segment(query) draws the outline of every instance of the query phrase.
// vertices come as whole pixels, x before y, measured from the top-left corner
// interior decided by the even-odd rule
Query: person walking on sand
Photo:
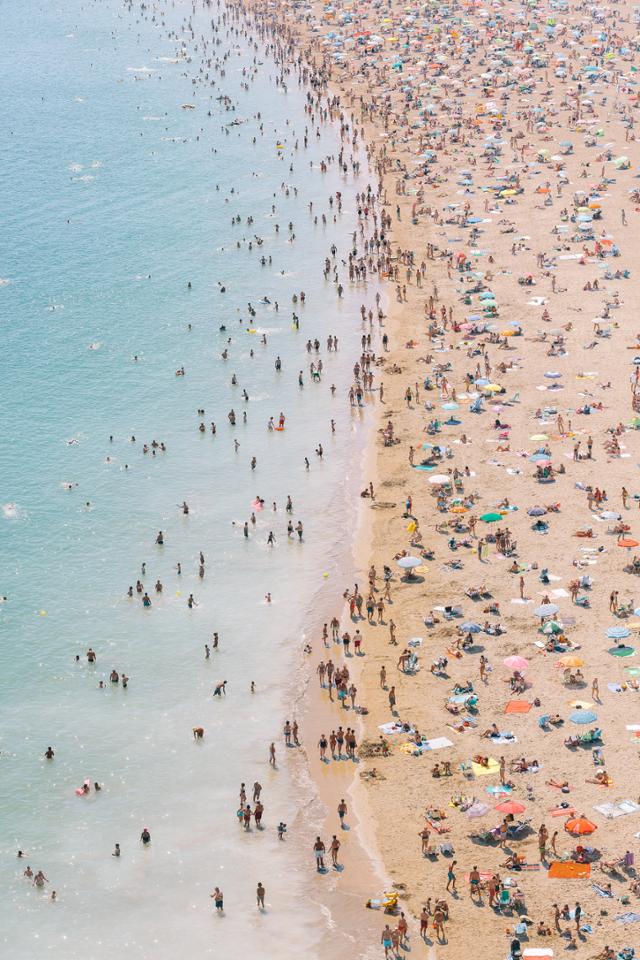
[[[345,800],[341,799],[337,809],[341,829],[345,829],[345,825],[344,820],[347,813],[347,806]]]
[[[325,868],[324,861],[325,845],[319,836],[317,836],[313,848],[316,864],[317,872],[324,872]]]
[[[446,891],[456,894],[456,877],[454,868],[456,867],[457,861],[453,860],[449,866],[447,873],[447,878]]]
[[[479,901],[482,899],[481,888],[481,880],[477,865],[475,865],[469,875],[470,891],[470,895],[472,899],[477,896]]]
[[[540,827],[538,833],[538,840],[540,859],[543,863],[546,858],[546,846],[548,838],[548,831],[544,822]]]
[[[257,905],[259,909],[264,910],[265,908],[265,895],[266,891],[264,887],[261,882],[258,882],[256,894]]]
[[[384,948],[385,954],[385,960],[389,958],[393,957],[393,941],[392,932],[388,924],[386,924],[381,935],[381,943]]]
[[[438,904],[435,909],[433,917],[433,928],[437,935],[439,942],[442,943],[445,941],[445,931],[444,927],[445,915],[442,907]]]
[[[332,860],[332,864],[335,869],[339,866],[338,861],[338,853],[341,845],[336,835],[332,835],[332,840],[330,846],[330,851]]]
[[[424,827],[419,833],[418,835],[421,839],[421,851],[423,855],[427,855],[429,847],[429,841],[431,833],[428,827]]]
[[[271,742],[269,749],[269,764],[275,768],[276,766],[276,752],[275,743]]]

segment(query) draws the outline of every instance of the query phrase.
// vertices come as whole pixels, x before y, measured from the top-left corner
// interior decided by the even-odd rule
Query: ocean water
[[[295,828],[313,792],[298,763],[288,762],[280,732],[299,679],[309,627],[335,583],[353,532],[364,428],[346,400],[360,337],[359,305],[372,303],[375,290],[346,287],[342,300],[321,272],[332,242],[345,258],[356,221],[355,193],[368,179],[319,171],[319,160],[340,150],[339,129],[323,123],[319,139],[304,112],[305,92],[291,75],[286,92],[275,84],[277,69],[264,50],[220,25],[218,46],[202,45],[221,9],[174,2],[144,9],[110,0],[27,1],[2,8],[6,55],[0,62],[0,88],[6,129],[0,142],[2,383],[0,401],[0,603],[0,942],[12,960],[42,955],[68,960],[112,956],[174,958],[185,947],[195,956],[227,956],[240,945],[254,957],[313,955],[326,929],[321,896],[309,896],[310,838]],[[239,783],[262,782],[266,829],[245,834],[236,823]],[[306,340],[319,337],[324,368],[321,383],[311,383]],[[286,538],[286,495],[304,526],[304,542]],[[267,501],[247,541],[241,532],[257,494]],[[26,862],[49,878],[43,894],[21,876]],[[125,592],[140,577],[154,602],[150,610]],[[215,917],[209,895],[217,883],[224,889],[227,916]],[[260,879],[267,888],[267,913],[255,911],[255,886]],[[75,796],[85,777],[104,785],[100,795]],[[267,421],[283,411],[288,419],[283,433],[267,431]],[[335,224],[328,199],[339,189],[344,207]],[[128,689],[108,683],[112,668],[130,676]],[[277,741],[278,771],[268,768],[269,741]],[[287,843],[278,843],[275,828],[281,818],[289,824]],[[212,699],[214,683],[227,679],[227,699]],[[220,634],[220,649],[203,658],[214,630]],[[142,453],[152,440],[166,443],[167,453]],[[206,59],[226,56],[224,77]],[[338,353],[325,350],[328,335],[339,335]],[[138,841],[143,825],[153,834],[149,849]],[[196,724],[207,729],[203,743],[192,740]],[[205,577],[198,577],[198,551],[205,554]],[[291,301],[299,290],[307,292],[304,307]],[[53,763],[42,758],[48,744],[56,749]],[[98,663],[89,666],[84,653],[92,646]],[[232,429],[226,415],[233,406],[239,421]]]

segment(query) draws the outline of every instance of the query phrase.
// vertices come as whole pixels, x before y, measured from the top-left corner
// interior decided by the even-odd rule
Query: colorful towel
[[[526,713],[530,711],[531,705],[529,702],[516,700],[511,700],[506,704],[505,713]]]
[[[590,864],[586,864],[571,862],[563,862],[557,861],[551,863],[548,872],[548,878],[567,879],[586,879],[590,877]]]
[[[474,762],[472,764],[473,773],[477,776],[493,774],[499,773],[500,767],[499,762],[493,758],[489,758],[488,767]]]

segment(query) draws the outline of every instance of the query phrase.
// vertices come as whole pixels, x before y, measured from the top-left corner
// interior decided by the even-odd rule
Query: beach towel
[[[548,872],[548,878],[565,879],[585,879],[590,877],[590,864],[586,864],[571,862],[564,862],[556,861],[551,863]]]
[[[493,758],[489,758],[488,766],[484,766],[475,762],[472,763],[473,773],[477,776],[495,774],[499,773],[500,767],[499,762]]]
[[[574,816],[576,812],[576,808],[571,807],[567,808],[557,808],[550,811],[551,817],[567,817]]]
[[[593,808],[607,819],[613,819],[633,813],[640,810],[640,806],[631,800],[623,800],[616,803],[605,803],[597,805]]]
[[[410,733],[414,732],[414,728],[411,726],[405,730],[403,724],[398,722],[390,722],[379,725],[379,729],[385,734],[387,735],[403,733]]]
[[[510,700],[505,707],[505,713],[525,713],[529,712],[531,708],[531,704],[525,701],[515,700]]]
[[[552,948],[538,948],[528,947],[523,950],[523,957],[528,958],[553,957],[554,953]]]
[[[423,741],[419,744],[408,742],[400,745],[400,750],[408,754],[418,755],[447,747],[453,746],[452,742],[444,737]]]
[[[640,922],[640,914],[633,912],[628,912],[623,914],[616,917],[617,922],[625,924]]]
[[[592,882],[592,887],[598,896],[610,898],[613,897],[613,893],[594,882]]]
[[[492,744],[498,744],[517,743],[517,739],[511,731],[501,731],[498,736],[492,736],[489,738]]]

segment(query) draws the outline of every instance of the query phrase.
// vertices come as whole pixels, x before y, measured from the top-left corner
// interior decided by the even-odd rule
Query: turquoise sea
[[[306,93],[292,72],[285,91],[274,82],[279,71],[263,49],[218,21],[222,7],[172,3],[143,7],[107,0],[28,1],[3,7],[4,48],[14,53],[0,59],[0,93],[5,121],[0,147],[2,380],[0,416],[0,687],[0,942],[12,960],[43,955],[64,960],[113,956],[172,959],[185,947],[193,957],[228,956],[240,946],[253,957],[314,955],[325,929],[323,904],[306,886],[313,863],[302,814],[314,793],[299,760],[285,758],[281,724],[295,712],[306,638],[318,647],[316,624],[353,539],[364,428],[346,399],[362,333],[358,306],[372,304],[376,289],[346,285],[342,300],[322,270],[332,242],[345,259],[356,224],[355,194],[368,180],[318,163],[340,149],[339,129],[323,122],[319,138],[304,111]],[[245,834],[236,823],[239,784],[262,782],[266,829]],[[304,524],[304,541],[286,538],[286,495],[293,498],[292,520]],[[247,540],[241,531],[257,495],[266,501]],[[209,896],[216,884],[224,889],[227,915],[217,919]],[[126,592],[139,578],[154,602],[149,610]],[[27,863],[49,879],[42,892],[22,876]],[[267,913],[255,911],[255,886],[260,879],[267,887]],[[103,784],[99,795],[75,796],[85,778]],[[266,763],[269,741],[277,743],[279,767],[275,774]],[[108,682],[112,668],[130,677],[128,688]],[[287,417],[284,433],[266,429],[282,410]],[[290,825],[286,843],[279,843],[275,828],[280,819]],[[321,382],[311,382],[309,362],[324,364]],[[214,685],[227,679],[227,698],[211,698]],[[329,206],[335,191],[343,192],[342,214]],[[203,657],[214,630],[221,648]],[[339,336],[338,353],[325,349],[328,335]],[[142,452],[153,441],[166,443],[166,452]],[[138,839],[145,825],[153,837],[148,849]],[[322,349],[308,354],[305,343],[318,337]],[[192,727],[206,729],[202,743],[193,742]],[[199,550],[205,555],[205,578],[198,577]],[[96,650],[97,664],[87,664],[87,648]],[[303,289],[306,304],[291,301]]]

